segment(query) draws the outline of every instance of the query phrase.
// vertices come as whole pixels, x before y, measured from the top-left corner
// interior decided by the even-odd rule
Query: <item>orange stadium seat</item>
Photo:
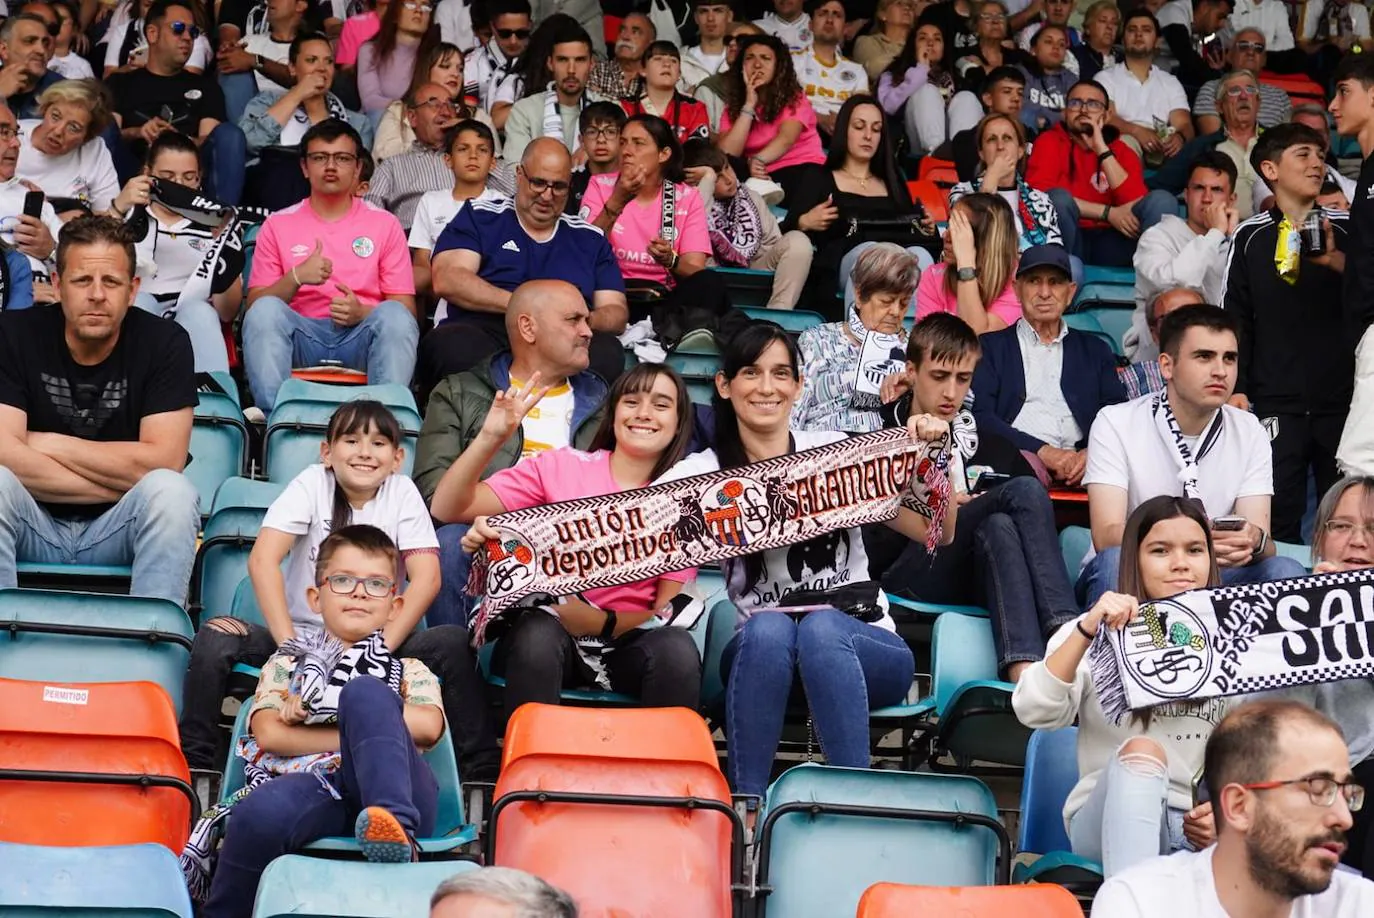
[[[880,883],[867,888],[859,902],[857,918],[909,918],[917,915],[946,916],[950,918],[1001,918],[1012,915],[1022,918],[1082,918],[1083,912],[1073,895],[1061,887],[1052,885],[1036,885],[1009,887],[933,887]]]
[[[908,183],[908,189],[913,201],[918,202],[923,205],[929,218],[938,223],[947,221],[949,216],[948,201],[948,192],[929,179],[922,179]]]

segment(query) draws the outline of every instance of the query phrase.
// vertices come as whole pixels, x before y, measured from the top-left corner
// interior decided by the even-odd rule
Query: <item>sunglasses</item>
[[[175,36],[180,37],[188,32],[193,41],[199,38],[201,34],[200,30],[196,25],[180,21],[175,21],[168,24],[168,27]]]
[[[508,40],[514,37],[523,40],[528,39],[532,33],[530,29],[525,28],[523,29],[496,29],[495,31],[499,39]]]
[[[1265,52],[1266,46],[1263,42],[1246,41],[1238,41],[1235,46],[1237,50],[1248,52]]]

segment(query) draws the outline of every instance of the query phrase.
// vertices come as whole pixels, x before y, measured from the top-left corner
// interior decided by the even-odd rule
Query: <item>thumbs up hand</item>
[[[332,273],[332,261],[324,256],[322,240],[317,238],[314,250],[304,261],[295,266],[292,270],[294,277],[301,286],[322,284],[329,279]]]

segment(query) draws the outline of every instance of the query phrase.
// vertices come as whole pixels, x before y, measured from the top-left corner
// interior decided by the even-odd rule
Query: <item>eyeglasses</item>
[[[408,11],[418,11],[428,13],[433,11],[433,7],[431,4],[414,2],[414,0],[409,0],[402,5]]]
[[[5,125],[0,125],[0,143],[8,144],[12,142],[19,136],[19,132],[17,126]]]
[[[321,152],[307,153],[306,159],[313,166],[323,166],[332,161],[336,166],[347,167],[354,165],[358,160],[358,156],[352,153],[342,152],[329,153]]]
[[[325,578],[324,582],[333,593],[341,595],[352,595],[361,582],[367,595],[376,598],[381,598],[391,595],[395,589],[395,583],[392,579],[379,577],[362,578],[346,574],[335,574]]]
[[[1004,21],[1008,18],[1005,14],[999,13],[982,13],[977,17],[979,21],[986,22],[1000,22]]]
[[[1243,40],[1236,42],[1235,47],[1237,50],[1245,52],[1256,52],[1263,53],[1266,49],[1266,45],[1261,42]]]
[[[1325,532],[1331,536],[1342,539],[1348,539],[1353,536],[1357,528],[1361,530],[1366,539],[1374,540],[1374,522],[1359,525],[1347,520],[1328,520],[1324,525]],[[0,135],[1,140],[4,135]]]
[[[603,126],[601,127],[590,127],[580,133],[582,137],[589,140],[594,140],[611,139],[617,137],[620,133],[619,129],[614,126]]]
[[[1300,786],[1307,794],[1312,804],[1319,807],[1329,807],[1335,802],[1338,791],[1344,798],[1351,813],[1362,810],[1366,790],[1360,785],[1352,782],[1343,783],[1326,776],[1314,776],[1288,780],[1261,782],[1240,785],[1249,790],[1269,790],[1287,786]]]
[[[1072,98],[1065,101],[1065,110],[1071,110],[1082,109],[1088,112],[1101,112],[1106,110],[1106,103],[1096,99]]]
[[[1260,93],[1256,86],[1248,85],[1236,85],[1228,86],[1226,90],[1226,96],[1233,98],[1238,98],[1242,96],[1256,96]]]
[[[196,25],[179,20],[168,23],[168,27],[173,34],[178,37],[188,33],[193,41],[199,38],[201,31]]]
[[[555,197],[569,192],[570,183],[565,181],[550,181],[545,179],[524,175],[525,179],[537,197],[551,191]]]
[[[453,100],[442,98],[432,98],[421,102],[417,102],[412,108],[414,110],[425,109],[427,108],[441,110],[454,110],[455,106]]]
[[[522,40],[528,39],[531,34],[531,29],[498,29],[494,30],[500,39],[507,40],[514,38]]]

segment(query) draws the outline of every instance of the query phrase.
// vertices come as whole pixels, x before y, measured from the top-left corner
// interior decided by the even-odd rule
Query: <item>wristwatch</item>
[[[979,275],[979,270],[975,267],[961,267],[956,269],[956,280],[961,282],[978,280]]]
[[[605,610],[606,619],[602,630],[599,636],[601,640],[607,642],[611,641],[614,637],[617,624],[617,616],[615,612],[610,610]]]

